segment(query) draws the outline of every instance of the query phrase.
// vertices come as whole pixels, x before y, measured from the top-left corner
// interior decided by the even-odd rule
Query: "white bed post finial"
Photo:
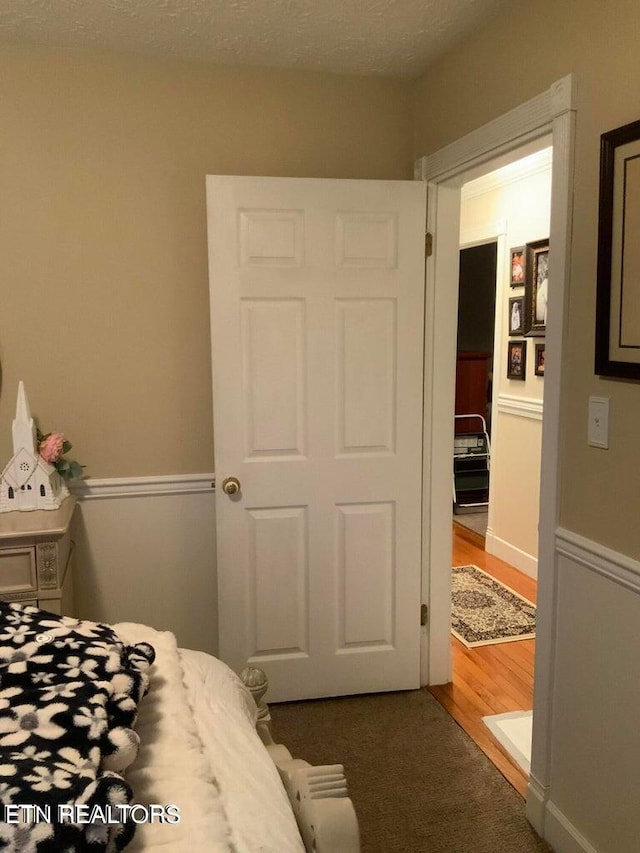
[[[343,765],[312,766],[302,759],[293,759],[287,747],[274,742],[270,729],[271,718],[268,707],[263,698],[268,688],[268,679],[263,670],[249,665],[240,674],[240,678],[252,696],[258,710],[256,728],[278,771],[294,813],[307,853],[360,853],[359,827],[357,817],[347,789]]]
[[[258,710],[258,715],[256,727],[261,738],[265,745],[273,744],[270,727],[271,718],[268,705],[262,700],[268,689],[268,679],[265,673],[262,669],[251,666],[247,666],[241,672],[240,677],[245,686],[250,692]]]

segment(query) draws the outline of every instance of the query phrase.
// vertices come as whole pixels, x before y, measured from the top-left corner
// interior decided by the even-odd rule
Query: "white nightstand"
[[[74,544],[71,540],[69,528],[76,502],[75,497],[67,497],[58,510],[15,511],[0,514],[0,599],[35,605],[51,612],[64,615],[74,615],[72,579],[72,561]]]

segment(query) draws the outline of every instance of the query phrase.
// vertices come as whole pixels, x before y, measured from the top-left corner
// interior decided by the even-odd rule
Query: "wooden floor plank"
[[[526,796],[528,777],[492,735],[482,721],[483,716],[519,710],[529,710],[532,706],[535,639],[481,646],[469,649],[452,636],[453,681],[447,685],[432,686],[429,690],[477,744],[522,796]],[[536,599],[536,581],[496,557],[485,553],[481,537],[471,537],[465,529],[453,523],[453,565],[474,564],[534,603]]]
[[[483,695],[487,695],[490,702],[496,700],[506,705],[505,711],[510,709],[514,703],[522,702],[522,696],[526,694],[526,690],[523,690],[521,684],[506,676],[504,672],[491,661],[485,660],[481,655],[463,647],[457,650],[457,674],[473,685]]]

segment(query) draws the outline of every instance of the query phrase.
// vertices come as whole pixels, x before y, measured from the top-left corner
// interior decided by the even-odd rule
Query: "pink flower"
[[[39,447],[39,452],[42,458],[47,462],[53,464],[59,460],[63,454],[64,434],[52,432],[41,443]]]

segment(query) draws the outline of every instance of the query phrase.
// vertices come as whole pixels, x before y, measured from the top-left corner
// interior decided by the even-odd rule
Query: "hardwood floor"
[[[482,721],[483,716],[518,710],[529,710],[532,706],[535,640],[525,640],[479,647],[468,649],[452,636],[453,682],[448,684],[429,688],[432,694],[464,729],[522,796],[526,796],[528,777],[492,735]],[[485,552],[483,538],[454,524],[453,529],[453,565],[475,564],[531,601],[536,602],[536,581],[497,558]]]

